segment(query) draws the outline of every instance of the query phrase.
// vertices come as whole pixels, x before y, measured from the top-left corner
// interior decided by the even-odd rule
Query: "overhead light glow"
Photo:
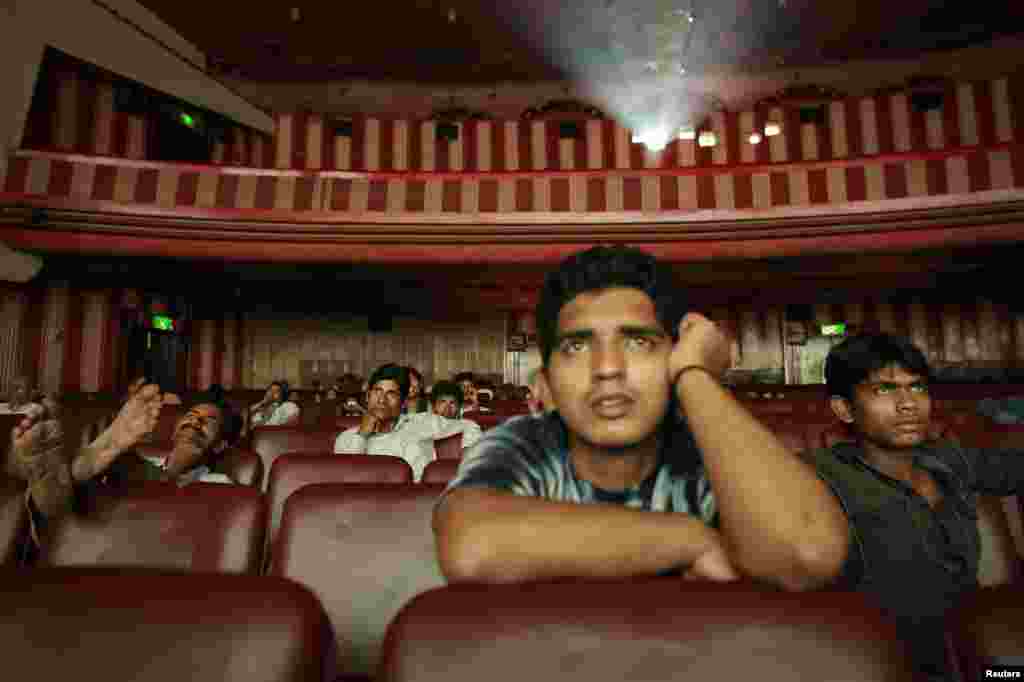
[[[669,135],[666,129],[662,128],[651,128],[632,135],[632,142],[643,144],[649,151],[656,152],[662,151],[667,145],[669,140]]]
[[[757,145],[761,143],[763,139],[761,133],[756,132],[752,132],[749,136],[748,140],[751,145]]]
[[[698,137],[698,145],[701,147],[712,147],[717,145],[717,137],[715,133],[710,131],[702,131]]]
[[[695,128],[691,126],[685,126],[680,129],[678,135],[679,139],[684,140],[695,140],[697,136]]]
[[[778,123],[774,122],[769,122],[765,124],[764,131],[765,136],[772,137],[781,134],[781,127]]]

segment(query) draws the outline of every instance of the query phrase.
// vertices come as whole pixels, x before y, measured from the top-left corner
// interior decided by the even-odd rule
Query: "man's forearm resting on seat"
[[[719,543],[718,533],[690,515],[641,511],[610,505],[557,502],[483,488],[466,488],[452,491],[435,513],[434,526],[441,569],[449,580],[471,580],[489,582],[511,582],[530,579],[573,576],[590,577],[614,577],[649,574],[690,564]]]
[[[723,539],[736,568],[747,576],[771,581],[791,590],[813,589],[829,582],[839,573],[847,554],[848,524],[840,504],[814,470],[792,453],[745,409],[708,372],[688,370],[678,378],[675,390],[702,455],[719,510]]]

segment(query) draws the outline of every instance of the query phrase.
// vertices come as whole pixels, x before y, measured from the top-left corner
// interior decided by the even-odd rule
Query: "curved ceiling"
[[[932,50],[946,50],[990,41],[997,36],[1024,32],[1024,3],[1002,2],[965,4],[928,0],[825,2],[813,0],[647,0],[414,0],[358,3],[301,0],[279,3],[254,3],[231,0],[202,3],[161,0],[139,1],[208,55],[212,67],[229,76],[258,81],[320,81],[358,79],[428,83],[487,83],[556,80],[616,71],[676,69],[684,62],[690,74],[713,65],[732,65],[748,71],[844,63],[851,60],[908,58]]]

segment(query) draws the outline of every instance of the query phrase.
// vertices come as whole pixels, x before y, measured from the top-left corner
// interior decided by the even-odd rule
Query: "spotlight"
[[[781,127],[779,123],[773,122],[766,122],[764,129],[764,135],[768,137],[772,137],[781,134]]]
[[[696,139],[697,135],[696,130],[691,126],[684,126],[679,129],[678,135],[679,139],[684,140],[692,140]]]
[[[667,131],[661,128],[649,129],[633,135],[631,140],[635,143],[642,143],[649,151],[656,152],[660,152],[667,146],[669,137]]]
[[[752,132],[749,136],[748,140],[751,145],[757,145],[761,143],[763,139],[762,134],[758,132]]]
[[[698,145],[701,147],[712,147],[717,145],[717,136],[714,132],[708,131],[702,131],[698,137]]]

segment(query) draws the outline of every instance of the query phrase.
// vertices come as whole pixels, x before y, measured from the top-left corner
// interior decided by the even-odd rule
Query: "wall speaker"
[[[911,107],[918,112],[924,112],[941,109],[943,105],[944,97],[943,93],[939,92],[923,92],[921,93],[913,93],[910,97]]]
[[[577,139],[581,137],[580,126],[574,122],[561,122],[559,125],[559,139]]]
[[[448,123],[438,123],[436,127],[436,138],[440,140],[454,141],[458,140],[459,134],[459,129],[456,124]]]

